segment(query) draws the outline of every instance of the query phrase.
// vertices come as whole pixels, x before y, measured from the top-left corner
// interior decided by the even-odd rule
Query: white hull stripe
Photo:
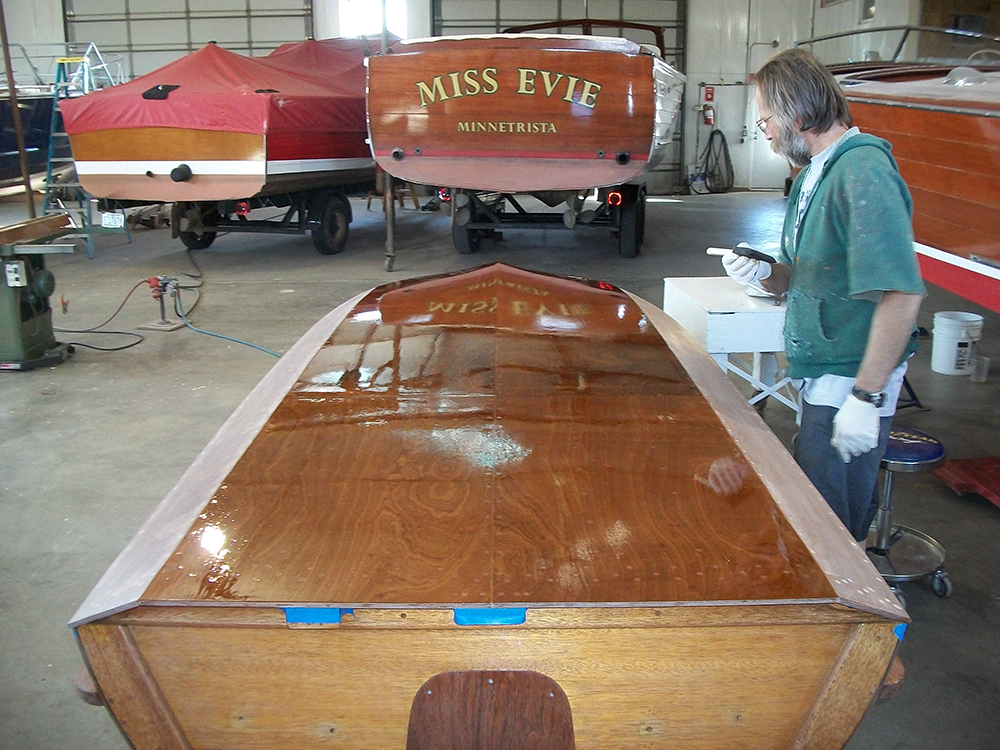
[[[368,158],[342,158],[271,161],[255,160],[179,161],[91,161],[79,160],[75,162],[78,175],[145,175],[150,172],[155,176],[168,176],[173,169],[183,163],[190,167],[194,176],[204,175],[213,176],[256,176],[275,175],[373,168],[375,160]]]
[[[955,254],[947,252],[919,243],[914,242],[916,252],[936,260],[985,276],[1000,280],[1000,270],[984,263],[980,263]]]

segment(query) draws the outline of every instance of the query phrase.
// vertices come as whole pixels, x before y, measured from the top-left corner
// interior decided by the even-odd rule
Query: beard
[[[776,153],[785,158],[794,166],[802,168],[810,164],[812,156],[811,151],[800,131],[793,126],[785,127],[780,125],[778,137],[771,142]]]

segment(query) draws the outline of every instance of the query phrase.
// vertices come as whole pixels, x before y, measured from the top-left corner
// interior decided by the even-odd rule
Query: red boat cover
[[[211,44],[130,82],[60,102],[67,134],[73,135],[98,130],[162,127],[249,133],[308,132],[347,132],[366,131],[365,88],[366,84],[365,56],[379,49],[378,42],[366,39],[331,39],[282,45],[266,57],[247,57]],[[143,98],[142,94],[158,86],[177,86],[161,99]]]

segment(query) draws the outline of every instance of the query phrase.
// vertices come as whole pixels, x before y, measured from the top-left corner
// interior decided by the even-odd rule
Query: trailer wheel
[[[478,251],[481,241],[481,236],[479,230],[469,228],[465,226],[461,226],[457,224],[453,224],[453,243],[460,254],[472,254]]]
[[[637,256],[639,249],[639,214],[638,201],[634,199],[627,199],[618,207],[619,217],[618,237],[619,241],[619,251],[621,256],[627,258],[633,258]]]
[[[179,227],[183,219],[187,220],[189,226],[194,226],[200,229],[178,230],[178,237],[188,249],[196,250],[208,248],[216,239],[216,232],[205,231],[205,227],[210,226],[219,218],[218,212],[213,208],[207,211],[203,211],[200,203],[183,203],[175,205],[176,219]]]
[[[216,237],[216,232],[205,232],[200,235],[192,231],[180,231],[179,236],[182,243],[189,249],[196,250],[208,248],[214,241]]]
[[[326,255],[338,254],[343,251],[347,242],[349,231],[350,211],[345,199],[337,193],[331,193],[327,199],[320,205],[319,227],[311,231],[314,244],[319,253]]]

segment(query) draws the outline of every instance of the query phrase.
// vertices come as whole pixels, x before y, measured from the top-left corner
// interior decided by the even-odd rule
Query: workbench
[[[790,378],[778,376],[777,355],[785,350],[783,331],[786,305],[773,298],[749,296],[742,285],[727,277],[669,277],[664,279],[663,310],[681,325],[712,357],[724,371],[732,372],[756,388],[749,402],[756,405],[770,396],[798,413],[800,409],[797,393]],[[753,355],[752,367],[733,355],[747,352]]]

